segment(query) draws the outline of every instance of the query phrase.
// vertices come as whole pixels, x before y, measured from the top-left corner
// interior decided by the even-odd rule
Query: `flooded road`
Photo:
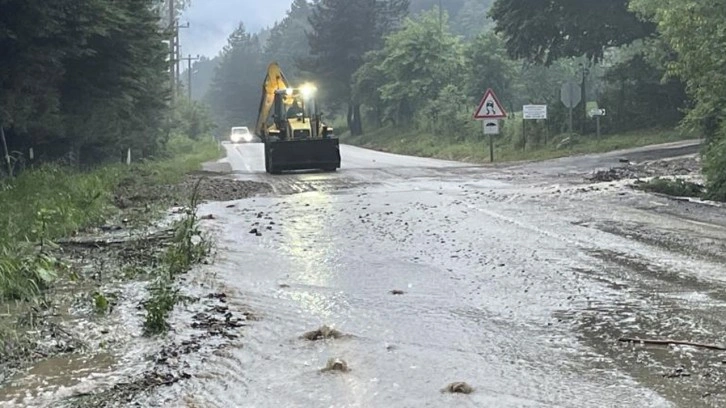
[[[672,205],[668,199],[638,193],[616,184],[583,189],[579,178],[553,176],[591,171],[585,159],[562,160],[551,166],[534,165],[539,171],[528,172],[526,166],[511,168],[477,168],[463,164],[391,155],[343,146],[343,168],[337,174],[307,173],[272,177],[263,173],[261,145],[228,145],[228,161],[240,177],[270,181],[278,196],[245,200],[228,209],[228,203],[210,204],[203,210],[217,215],[211,226],[221,252],[213,269],[219,288],[232,296],[231,303],[254,310],[262,319],[247,328],[237,346],[203,364],[204,375],[181,385],[178,393],[193,406],[386,407],[510,406],[617,407],[718,406],[723,403],[723,352],[689,348],[645,348],[618,342],[619,337],[672,339],[719,343],[723,329],[720,317],[726,304],[722,255],[726,230],[723,225],[686,219],[657,210]],[[327,324],[351,337],[313,342],[299,336]],[[465,381],[475,389],[468,396],[441,393],[447,383]],[[330,358],[346,360],[350,373],[320,373]],[[690,377],[667,375],[684,365]],[[615,154],[609,159],[599,156],[596,166],[620,160]]]
[[[533,164],[481,166],[380,153],[343,145],[343,168],[336,173],[265,174],[261,144],[227,145],[226,163],[237,178],[271,183],[273,193],[238,201],[205,203],[199,213],[215,215],[202,224],[215,238],[217,253],[213,263],[191,271],[185,285],[226,294],[225,307],[236,314],[255,314],[226,348],[191,358],[184,367],[191,377],[143,396],[136,406],[190,407],[726,407],[726,352],[687,346],[636,345],[618,340],[630,338],[721,344],[725,327],[722,316],[726,313],[726,220],[724,208],[640,193],[619,182],[591,183],[583,179],[594,170],[618,165],[624,157],[649,159],[691,153],[695,146],[685,143],[653,149],[565,159]],[[344,335],[338,338],[311,341],[301,336],[326,324]],[[469,395],[441,392],[452,382],[465,382],[474,389]],[[341,360],[350,370],[321,372],[332,358]],[[173,319],[189,319],[182,310]]]

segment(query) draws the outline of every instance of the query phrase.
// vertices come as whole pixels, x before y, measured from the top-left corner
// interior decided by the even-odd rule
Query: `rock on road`
[[[342,145],[342,169],[335,173],[304,172],[271,176],[264,173],[262,144],[226,145],[228,162],[238,178],[267,181],[276,194],[231,203],[208,203],[202,211],[216,215],[204,224],[216,237],[218,256],[203,272],[210,286],[229,295],[228,307],[253,311],[260,318],[244,329],[236,344],[196,367],[198,373],[177,391],[188,406],[225,407],[614,407],[718,406],[724,403],[723,353],[690,348],[642,347],[618,343],[619,336],[678,339],[718,344],[724,331],[723,316],[726,311],[726,275],[723,267],[726,233],[723,209],[638,193],[620,183],[588,184],[581,177],[597,168],[615,166],[623,155],[646,158],[692,153],[697,148],[686,143],[634,151],[509,166],[482,166],[388,154]],[[332,326],[351,337],[313,342],[299,336],[324,325]],[[460,380],[475,388],[469,395],[442,393],[443,387]],[[332,357],[346,360],[350,372],[319,372]],[[690,377],[667,375],[679,368]]]

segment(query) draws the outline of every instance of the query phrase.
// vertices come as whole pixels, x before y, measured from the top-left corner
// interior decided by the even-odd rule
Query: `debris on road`
[[[718,345],[698,343],[686,341],[666,340],[643,339],[633,338],[621,338],[617,341],[621,342],[632,343],[637,343],[653,345],[682,345],[708,349],[722,351],[726,350],[726,347]]]
[[[691,375],[689,372],[685,371],[685,367],[681,366],[667,373],[663,374],[663,377],[668,378],[673,378],[690,377]]]
[[[681,176],[696,175],[701,172],[701,163],[699,157],[692,156],[682,158],[665,160],[650,161],[637,164],[628,161],[620,160],[624,165],[611,168],[607,170],[600,170],[596,171],[586,178],[590,182],[610,182],[628,179],[637,179],[661,176]]]
[[[326,366],[319,371],[324,372],[329,372],[333,371],[344,372],[349,372],[350,369],[346,361],[339,358],[332,358],[328,360],[328,361]]]
[[[446,386],[441,392],[452,393],[470,394],[475,390],[465,382],[453,382]]]
[[[345,336],[344,334],[337,330],[327,326],[323,326],[319,328],[319,329],[305,333],[302,338],[312,341],[332,339],[339,339]]]
[[[395,295],[402,295],[406,293],[402,290],[399,290],[395,289],[390,291],[390,294]]]
[[[630,166],[625,167],[615,167],[608,170],[603,170],[597,171],[587,180],[594,182],[607,182],[618,181],[624,179],[633,179],[638,178],[638,174],[635,169]]]

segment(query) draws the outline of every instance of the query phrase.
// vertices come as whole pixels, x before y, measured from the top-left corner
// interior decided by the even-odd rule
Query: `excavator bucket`
[[[293,140],[283,141],[265,141],[265,155],[266,169],[268,173],[277,174],[283,171],[318,169],[326,171],[334,171],[340,168],[341,160],[339,141],[337,138],[324,138],[320,139]]]

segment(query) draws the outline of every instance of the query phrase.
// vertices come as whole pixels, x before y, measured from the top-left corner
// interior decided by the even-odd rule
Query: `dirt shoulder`
[[[185,288],[182,277],[173,284],[173,295],[192,313],[187,320],[170,324],[166,335],[144,336],[144,327],[151,297],[157,296],[153,285],[161,269],[170,262],[170,251],[179,239],[179,222],[191,218],[190,197],[195,191],[201,201],[231,201],[271,192],[270,186],[259,182],[236,180],[221,167],[213,171],[193,171],[175,183],[144,183],[146,175],[133,175],[122,181],[114,193],[114,202],[119,210],[113,218],[56,241],[52,253],[62,271],[56,284],[34,302],[13,302],[3,306],[4,313],[0,313],[0,326],[4,335],[0,367],[0,404],[12,406],[125,406],[134,395],[188,378],[184,371],[184,356],[225,345],[223,340],[236,337],[250,315],[233,316],[225,307],[225,294]],[[198,224],[214,215],[196,214],[193,221]],[[212,237],[198,235],[191,240],[207,240],[213,248]],[[212,251],[201,262],[211,262]],[[184,339],[179,339],[179,333],[187,333]]]

